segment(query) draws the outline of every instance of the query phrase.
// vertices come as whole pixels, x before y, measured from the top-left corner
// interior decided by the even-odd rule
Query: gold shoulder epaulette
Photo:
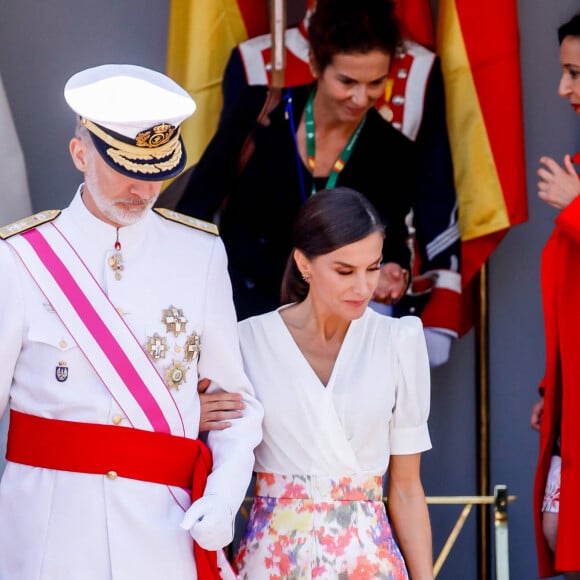
[[[202,220],[165,208],[153,208],[154,211],[163,217],[169,220],[210,233],[215,235],[219,235],[219,231],[216,224]]]
[[[53,220],[61,213],[61,210],[47,210],[19,220],[7,225],[0,227],[0,239],[7,239],[12,236],[16,235]]]

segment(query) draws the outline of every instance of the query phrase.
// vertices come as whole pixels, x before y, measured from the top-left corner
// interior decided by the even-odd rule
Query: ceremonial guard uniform
[[[2,367],[0,371],[0,414],[9,406],[11,415],[6,469],[0,487],[0,578],[10,580],[81,578],[85,580],[178,579],[217,578],[200,571],[199,552],[194,553],[192,534],[179,526],[196,495],[224,505],[230,527],[250,481],[254,448],[261,439],[262,410],[243,370],[224,248],[215,226],[168,211],[147,211],[137,222],[117,228],[89,212],[83,200],[84,183],[66,210],[41,213],[1,229],[0,256],[0,303]],[[188,95],[163,75],[135,67],[109,67],[91,69],[70,80],[64,95],[91,132],[91,139],[109,166],[134,179],[161,179],[181,170],[185,162],[177,125],[194,111]],[[200,376],[212,379],[211,389],[241,392],[246,406],[243,417],[232,421],[232,429],[210,432],[207,443],[213,454],[213,464],[197,438],[201,410],[196,384]],[[134,115],[156,115],[155,127],[147,133],[136,119],[123,119],[122,102],[135,96],[135,88],[141,96]],[[108,90],[115,94],[108,104],[114,130],[90,111],[107,100]],[[130,124],[138,135],[129,146],[121,133]],[[163,144],[139,150],[139,140],[147,138]],[[129,96],[120,96],[113,84],[118,82]]]
[[[376,104],[383,118],[416,143],[418,164],[417,181],[417,194],[408,221],[414,256],[413,272],[414,280],[407,294],[395,307],[395,316],[409,314],[420,315],[426,328],[435,328],[451,337],[457,336],[459,330],[461,291],[460,262],[460,236],[457,214],[458,209],[446,123],[443,80],[438,59],[433,52],[411,40],[405,40],[392,62],[384,98]],[[227,119],[247,85],[269,85],[271,81],[271,35],[262,35],[243,42],[233,51],[225,70],[223,86],[224,104],[221,120]],[[309,64],[309,45],[307,31],[309,12],[298,26],[285,31],[285,86],[295,86],[310,82],[313,78]],[[384,171],[384,182],[386,189],[393,177]]]

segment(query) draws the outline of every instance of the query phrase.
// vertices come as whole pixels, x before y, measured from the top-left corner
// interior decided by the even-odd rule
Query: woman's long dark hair
[[[293,226],[292,235],[294,249],[298,249],[310,260],[362,239],[375,232],[379,232],[384,236],[385,228],[377,211],[367,198],[355,190],[343,186],[320,191],[309,198],[300,209]],[[281,303],[300,302],[307,297],[309,286],[303,279],[294,259],[292,250],[287,262],[281,289]]]

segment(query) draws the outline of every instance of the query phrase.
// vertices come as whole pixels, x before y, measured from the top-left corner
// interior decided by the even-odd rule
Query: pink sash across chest
[[[176,403],[155,366],[119,313],[68,241],[53,223],[48,223],[8,239],[26,268],[106,387],[134,427],[174,435],[184,435],[183,421]]]

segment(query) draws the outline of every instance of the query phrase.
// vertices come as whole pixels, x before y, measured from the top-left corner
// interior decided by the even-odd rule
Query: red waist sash
[[[116,426],[49,419],[11,410],[6,457],[8,461],[44,468],[92,474],[101,474],[113,478],[118,476],[155,483],[177,486],[192,490],[192,502],[202,496],[208,476],[212,468],[211,451],[202,441],[163,433]],[[203,580],[220,578],[217,562],[217,553],[204,550],[194,543],[194,547],[198,577]]]
[[[10,461],[45,468],[93,474],[113,474],[128,478],[191,489],[198,457],[204,444],[198,440],[161,433],[117,426],[57,420],[30,415],[11,410],[6,458]]]

